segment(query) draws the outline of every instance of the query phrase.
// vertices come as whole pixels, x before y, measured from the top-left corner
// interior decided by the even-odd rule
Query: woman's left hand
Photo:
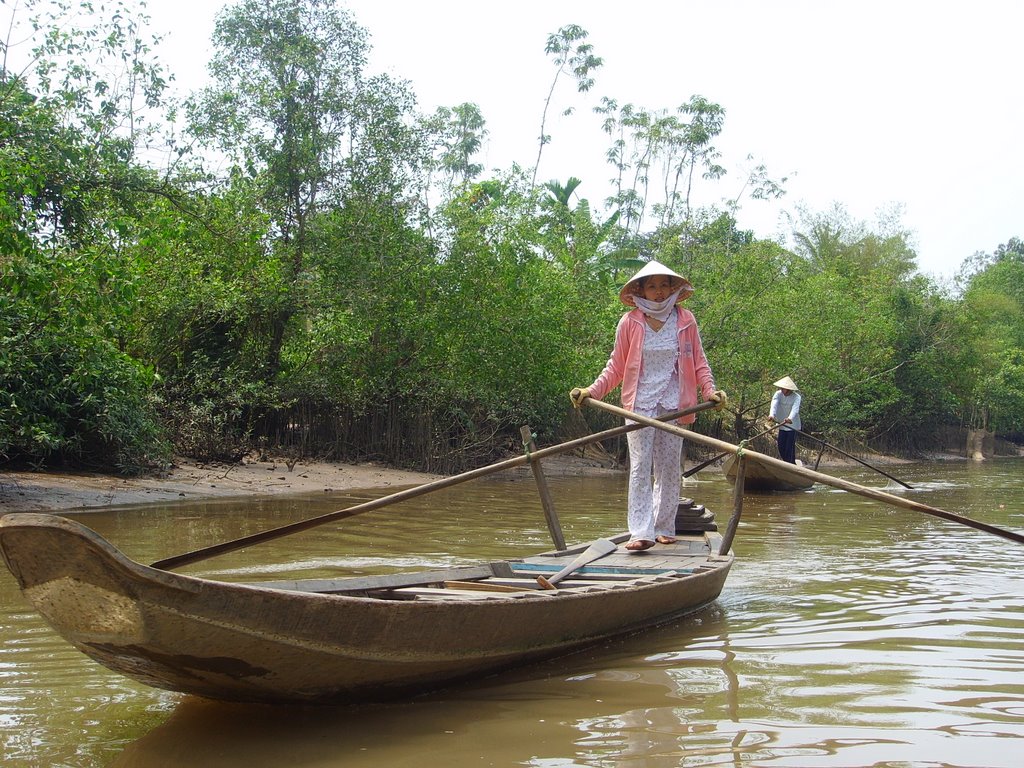
[[[727,395],[724,390],[715,390],[709,399],[717,404],[713,410],[720,411],[726,407],[728,400]]]

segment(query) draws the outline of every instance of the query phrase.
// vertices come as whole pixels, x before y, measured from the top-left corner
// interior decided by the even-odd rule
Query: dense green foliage
[[[474,157],[488,131],[478,108],[469,102],[423,117],[406,85],[366,72],[367,34],[329,0],[240,0],[217,18],[211,87],[178,106],[163,101],[164,74],[141,35],[144,20],[117,6],[73,33],[48,23],[73,7],[36,1],[38,44],[25,71],[0,70],[0,459],[98,465],[136,472],[162,463],[175,451],[203,458],[236,458],[252,450],[350,459],[373,458],[434,471],[458,470],[519,448],[519,425],[528,424],[549,439],[583,428],[565,393],[592,380],[606,360],[619,314],[618,287],[644,260],[655,257],[688,276],[698,290],[690,300],[719,385],[730,393],[731,410],[696,425],[728,437],[745,436],[771,396],[770,381],[790,373],[806,394],[805,422],[821,435],[910,452],[932,446],[945,428],[985,428],[1019,439],[1024,433],[1024,248],[1018,238],[965,262],[955,293],[918,274],[909,237],[895,216],[873,225],[851,221],[842,208],[801,214],[790,248],[736,227],[737,198],[721,209],[696,205],[695,189],[724,175],[714,143],[726,119],[724,108],[698,95],[673,111],[644,109],[605,98],[599,111],[618,185],[602,210],[576,195],[580,179],[535,183],[543,149],[557,151],[544,121],[560,75],[573,76],[579,93],[592,88],[601,63],[580,27],[567,26],[547,40],[557,70],[545,105],[536,162],[485,177]],[[163,121],[143,119],[161,108],[187,122],[163,143],[170,159],[159,167],[151,158]],[[760,167],[746,182],[750,197],[779,196],[785,189]]]
[[[126,333],[135,319],[137,275],[126,245],[140,206],[164,189],[152,173],[132,161],[133,143],[145,137],[136,102],[74,61],[59,74],[51,58],[58,53],[72,57],[91,50],[102,60],[117,58],[131,63],[124,84],[145,101],[157,99],[163,82],[159,71],[132,58],[146,50],[137,40],[137,28],[114,12],[101,39],[92,30],[49,30],[35,50],[37,92],[30,91],[28,78],[5,69],[0,72],[0,282],[3,292],[0,320],[0,456],[43,462],[93,463],[133,472],[163,458],[167,452],[153,405],[153,366],[125,350]]]

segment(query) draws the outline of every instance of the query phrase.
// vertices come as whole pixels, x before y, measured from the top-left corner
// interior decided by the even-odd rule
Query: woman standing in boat
[[[620,302],[632,308],[619,321],[611,356],[603,371],[588,388],[571,390],[570,397],[578,408],[586,397],[602,399],[618,385],[622,385],[622,404],[624,408],[652,418],[696,406],[698,390],[705,401],[715,401],[719,410],[727,403],[726,392],[716,389],[712,372],[705,356],[694,314],[679,305],[695,291],[689,281],[659,262],[652,260],[624,285],[619,294]],[[643,551],[657,543],[670,544],[675,542],[675,517],[679,499],[682,439],[650,426],[627,434],[630,458],[628,502],[629,551]],[[691,414],[678,420],[682,424],[693,423],[695,416]]]
[[[768,423],[780,423],[781,426],[777,434],[777,445],[780,457],[785,461],[792,464],[796,464],[796,436],[801,427],[800,410],[802,398],[797,386],[791,377],[787,376],[773,383],[777,389],[772,398],[768,419]]]

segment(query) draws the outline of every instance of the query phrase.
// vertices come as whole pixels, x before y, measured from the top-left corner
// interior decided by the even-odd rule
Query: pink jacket
[[[643,342],[646,325],[642,312],[637,308],[623,315],[618,324],[612,353],[603,371],[589,387],[590,395],[596,399],[602,399],[621,382],[622,386],[621,402],[625,409],[632,410],[636,398],[641,369]],[[716,389],[712,372],[704,353],[695,317],[689,310],[677,306],[679,357],[680,399],[680,410],[692,407],[697,404],[697,389],[699,385],[703,400],[708,401]],[[695,414],[679,418],[680,423],[688,424],[695,422]]]

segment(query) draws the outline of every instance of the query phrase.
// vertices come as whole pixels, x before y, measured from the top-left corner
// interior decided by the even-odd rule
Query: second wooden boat
[[[746,461],[746,466],[744,474],[744,491],[783,491],[787,492],[808,490],[813,486],[814,481],[801,474],[788,471],[776,463],[771,465],[754,460]],[[736,473],[736,454],[730,454],[723,463],[722,470],[731,483],[735,483]]]

